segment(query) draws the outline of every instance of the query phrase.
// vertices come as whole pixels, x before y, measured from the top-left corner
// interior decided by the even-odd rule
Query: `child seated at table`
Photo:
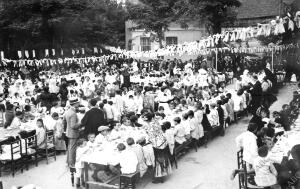
[[[128,149],[133,151],[136,155],[138,159],[139,165],[138,164],[140,175],[140,177],[144,177],[143,176],[147,171],[148,166],[146,165],[145,158],[142,147],[139,145],[135,144],[135,142],[133,138],[129,138],[126,140],[128,147]]]
[[[137,143],[142,146],[145,159],[145,161],[148,167],[152,167],[152,169],[155,165],[155,159],[154,152],[152,144],[148,142],[147,144],[146,139],[146,137],[140,137],[142,138],[138,139]]]
[[[89,154],[90,150],[87,146],[87,140],[82,138],[78,140],[76,146],[77,146],[76,153],[76,160],[75,164],[76,172],[75,178],[76,176],[76,187],[80,187],[80,179],[83,178],[82,170],[84,167],[82,160],[83,159],[85,155]]]
[[[20,129],[21,127],[21,122],[23,115],[21,111],[17,111],[14,118],[13,119],[10,126],[8,127],[11,129]]]
[[[171,123],[169,122],[164,122],[162,126],[162,130],[164,133],[164,135],[168,143],[169,149],[172,156],[174,151],[175,145],[175,132],[174,128],[171,127]]]
[[[263,146],[258,149],[258,155],[260,156],[255,159],[254,160],[253,166],[255,173],[255,177],[254,177],[256,185],[258,186],[265,187],[269,187],[275,185],[277,182],[277,172],[273,164],[269,161],[267,157],[268,153],[268,148],[267,146]]]
[[[175,147],[178,146],[182,144],[186,141],[185,134],[186,133],[185,130],[184,126],[181,124],[181,120],[180,117],[176,117],[175,119],[174,117],[175,130],[174,128],[175,132],[174,130],[175,136]]]
[[[90,149],[94,149],[96,147],[95,138],[96,137],[95,133],[89,133],[87,137],[88,140],[87,145]]]
[[[131,150],[126,149],[126,146],[122,143],[121,143],[117,145],[117,148],[120,153],[119,160],[120,158],[120,162],[121,172],[123,174],[131,174],[136,173],[138,166],[138,159],[135,153]]]
[[[44,150],[46,147],[46,129],[45,127],[42,119],[38,119],[36,122],[37,127],[36,129],[37,145],[37,149],[40,149]]]
[[[25,105],[24,108],[24,112],[23,121],[25,122],[35,119],[35,117],[31,112],[31,106],[29,105]]]
[[[186,113],[185,112],[182,116],[182,123],[180,123],[184,126],[185,132],[185,137],[188,141],[191,137],[191,128],[188,118],[188,114]]]

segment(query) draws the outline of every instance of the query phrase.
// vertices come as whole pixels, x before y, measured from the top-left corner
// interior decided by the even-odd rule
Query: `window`
[[[129,39],[128,42],[128,48],[127,46],[128,50],[132,50],[132,39]]]
[[[178,43],[178,38],[176,37],[166,37],[166,44],[167,46],[172,45],[177,45]]]
[[[151,46],[150,39],[149,37],[141,37],[140,39],[141,51],[147,51],[151,50]]]

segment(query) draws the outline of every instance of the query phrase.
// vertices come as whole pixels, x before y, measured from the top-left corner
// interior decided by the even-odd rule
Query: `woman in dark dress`
[[[153,119],[155,114],[151,113],[147,113],[144,115],[144,119],[146,123],[144,127],[146,131],[149,136],[149,142],[152,144],[154,152],[155,157],[155,161],[154,174],[153,183],[160,183],[164,182],[164,178],[172,172],[171,161],[170,162],[171,157],[167,141],[160,126],[158,122]]]

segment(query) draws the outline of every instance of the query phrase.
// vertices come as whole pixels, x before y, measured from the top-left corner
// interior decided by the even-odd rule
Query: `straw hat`
[[[99,133],[100,132],[104,131],[109,130],[109,127],[105,126],[100,126],[98,129]]]

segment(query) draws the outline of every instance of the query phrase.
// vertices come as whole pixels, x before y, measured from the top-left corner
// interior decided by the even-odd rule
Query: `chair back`
[[[246,164],[244,160],[243,159],[243,149],[242,149],[237,152],[237,159],[238,169],[241,170],[241,168],[244,172],[242,174],[238,174],[239,188],[240,189],[247,189],[247,173]]]
[[[22,149],[21,140],[17,139],[19,140],[14,141],[9,144],[10,145],[11,153],[11,160],[13,161],[19,159],[16,157],[20,157],[21,153],[22,153]]]
[[[47,130],[46,133],[46,149],[56,148],[55,147],[55,142],[54,131],[52,130]]]
[[[25,147],[24,151],[25,149],[25,154],[28,155],[30,154],[30,149],[33,149],[37,147],[37,136],[35,135],[22,139],[25,141],[25,145],[24,149]]]
[[[238,151],[237,154],[237,159],[238,169],[242,169],[244,164],[245,164],[244,160],[243,159],[243,149],[242,149]]]

